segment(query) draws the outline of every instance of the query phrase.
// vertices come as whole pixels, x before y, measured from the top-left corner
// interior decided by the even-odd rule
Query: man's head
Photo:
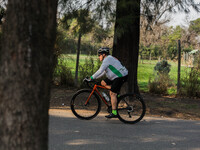
[[[101,62],[108,54],[109,56],[109,48],[105,47],[102,48],[101,47],[98,51],[98,55]]]

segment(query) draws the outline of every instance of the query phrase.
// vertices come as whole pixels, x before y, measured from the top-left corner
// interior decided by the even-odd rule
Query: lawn
[[[145,92],[149,91],[148,90],[148,86],[149,78],[151,77],[153,78],[155,73],[154,72],[154,68],[156,64],[159,61],[155,60],[149,61],[149,60],[147,61],[143,61],[143,63],[139,63],[138,66],[138,82],[140,89],[141,90]],[[171,65],[171,70],[169,74],[172,81],[175,86],[177,83],[178,70],[178,66],[176,62],[170,61],[167,62]],[[176,87],[174,87],[168,90],[168,94],[175,94],[176,92]],[[181,75],[185,75],[186,70],[187,68],[182,66],[181,69]]]
[[[154,75],[154,67],[158,61],[156,60],[148,61],[150,60],[143,60],[142,63],[139,60],[138,69],[138,82],[140,90],[146,92],[148,91],[148,86],[149,78],[152,77],[153,79]],[[168,62],[171,66],[171,70],[169,74],[175,86],[168,90],[168,94],[176,94],[176,90],[177,76],[178,72],[177,74],[178,67],[177,62],[169,61]],[[62,55],[60,59],[61,61],[62,59],[62,63],[69,67],[71,69],[73,76],[75,73],[76,59],[76,55]],[[84,64],[86,58],[90,58],[86,55],[80,55],[80,59],[79,64]],[[181,75],[184,75],[187,68],[182,66],[181,69]],[[91,56],[94,57],[92,58],[97,60],[99,58],[96,56]]]

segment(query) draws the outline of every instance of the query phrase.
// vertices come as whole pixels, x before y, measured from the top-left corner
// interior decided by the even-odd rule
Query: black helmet
[[[102,47],[104,48],[100,48],[98,51],[98,55],[103,54],[109,55],[109,48],[107,47]]]

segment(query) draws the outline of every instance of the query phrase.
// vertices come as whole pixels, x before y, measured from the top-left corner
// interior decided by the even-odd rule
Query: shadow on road
[[[169,149],[178,150],[195,150],[200,149],[200,121],[190,121],[173,119],[159,118],[154,118],[146,117],[140,122],[136,124],[132,125],[128,125],[121,122],[118,119],[108,120],[104,118],[104,114],[101,114],[94,119],[89,121],[81,120],[77,119],[69,112],[60,111],[60,112],[50,112],[49,139],[49,149],[52,150],[117,150],[122,150],[126,149],[131,150],[171,150]]]

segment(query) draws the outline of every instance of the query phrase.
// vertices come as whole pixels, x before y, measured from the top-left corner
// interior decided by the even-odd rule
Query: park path
[[[117,119],[107,120],[104,116],[105,114],[101,113],[95,118],[89,121],[81,120],[75,118],[69,109],[50,109],[49,112],[50,117],[49,126],[49,150],[200,150],[200,121],[192,121],[169,118],[164,118],[146,117],[140,122],[136,124],[132,125],[125,124],[121,122]]]

